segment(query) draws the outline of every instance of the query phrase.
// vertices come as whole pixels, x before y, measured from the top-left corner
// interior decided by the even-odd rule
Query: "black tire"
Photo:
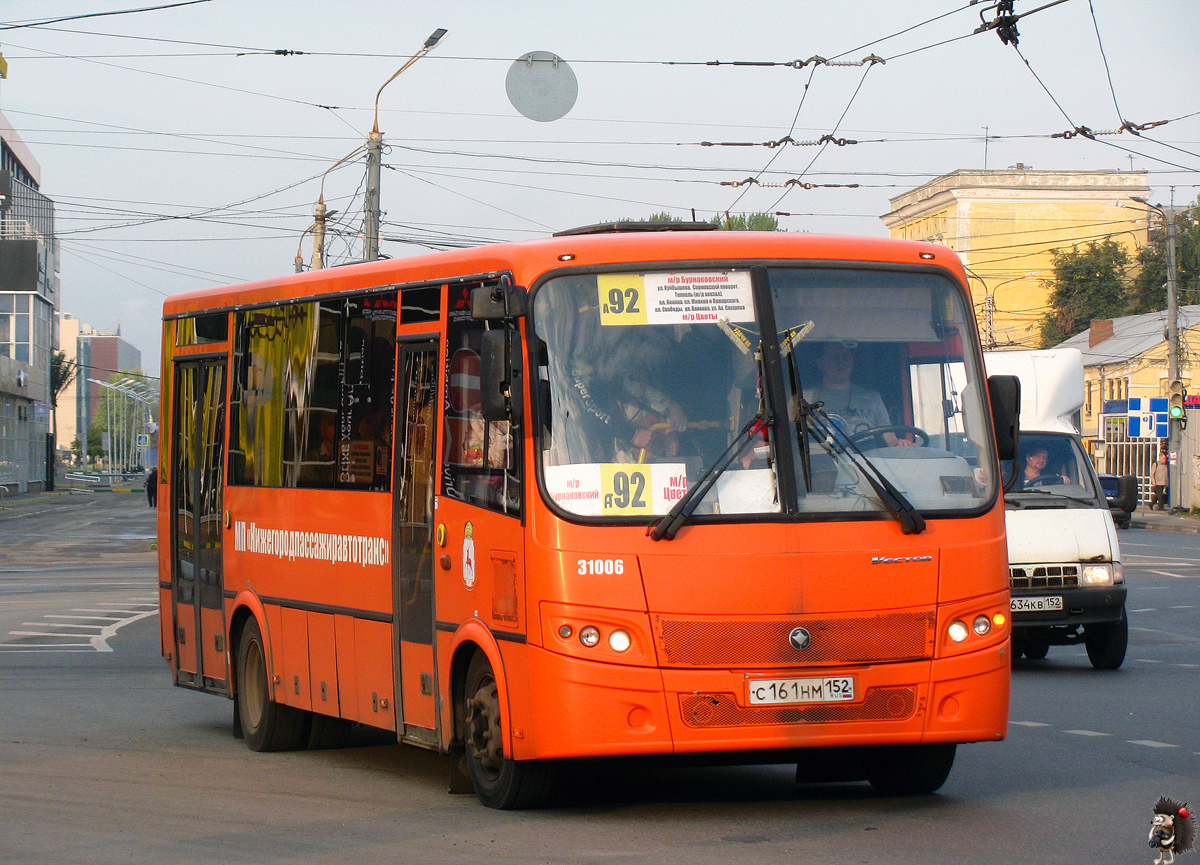
[[[1084,634],[1086,648],[1089,660],[1096,669],[1111,670],[1118,669],[1122,664],[1126,654],[1128,639],[1128,623],[1125,610],[1122,609],[1120,621],[1111,624],[1086,626]]]
[[[1025,657],[1036,660],[1044,659],[1048,655],[1049,645],[1047,641],[1039,639],[1028,639],[1023,646],[1023,652]]]
[[[311,722],[306,747],[313,750],[337,749],[346,747],[349,742],[353,723],[347,720],[313,712],[311,716]]]
[[[877,791],[885,795],[927,795],[933,793],[944,784],[952,768],[956,751],[956,744],[889,746],[873,748],[864,756],[864,766],[868,780]]]
[[[272,701],[266,667],[266,650],[259,626],[252,617],[246,621],[239,640],[236,664],[237,705],[243,736],[248,747],[255,751],[295,750],[305,746],[309,732],[310,713]]]
[[[487,658],[481,653],[475,653],[468,668],[463,695],[462,717],[463,721],[462,737],[468,770],[478,798],[485,806],[502,810],[536,808],[545,803],[550,793],[554,774],[553,765],[538,761],[516,761],[505,755],[503,748],[504,721],[495,677]]]

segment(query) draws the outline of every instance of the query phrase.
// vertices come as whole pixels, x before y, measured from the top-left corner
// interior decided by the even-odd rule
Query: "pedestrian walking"
[[[1169,510],[1168,490],[1169,476],[1168,455],[1164,453],[1159,456],[1158,461],[1152,469],[1151,474],[1152,494],[1151,509]]]
[[[158,475],[156,467],[152,467],[147,471],[146,482],[146,491],[149,507],[154,508],[157,502],[157,484]]]

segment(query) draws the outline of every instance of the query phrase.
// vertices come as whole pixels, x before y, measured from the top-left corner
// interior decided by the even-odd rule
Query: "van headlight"
[[[1094,586],[1113,585],[1115,581],[1114,564],[1101,564],[1099,565],[1084,565],[1082,572],[1082,584],[1086,586]],[[1118,574],[1120,566],[1116,566]]]

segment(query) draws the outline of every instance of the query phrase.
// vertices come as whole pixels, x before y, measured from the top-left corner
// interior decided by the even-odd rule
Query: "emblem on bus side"
[[[801,651],[809,647],[811,643],[812,639],[810,632],[806,628],[799,627],[793,629],[790,633],[789,638],[789,642],[794,649]]]
[[[877,556],[871,558],[871,565],[886,564],[931,562],[933,557],[929,555],[923,556],[892,557],[882,556]]]

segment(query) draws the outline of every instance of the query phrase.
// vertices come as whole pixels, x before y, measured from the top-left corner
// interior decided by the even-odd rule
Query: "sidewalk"
[[[1133,513],[1130,522],[1130,528],[1196,534],[1200,534],[1200,518],[1184,514],[1174,515],[1160,511],[1151,511],[1141,506]]]

